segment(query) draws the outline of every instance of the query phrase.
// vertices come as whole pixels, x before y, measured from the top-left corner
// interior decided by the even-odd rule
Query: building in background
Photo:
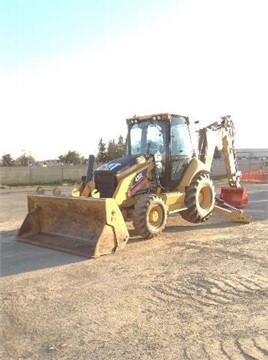
[[[259,148],[250,149],[245,148],[241,149],[238,149],[236,150],[238,159],[264,159],[262,160],[268,159],[268,148]]]

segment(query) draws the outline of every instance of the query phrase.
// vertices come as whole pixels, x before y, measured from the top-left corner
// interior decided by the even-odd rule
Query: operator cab
[[[162,187],[168,190],[174,189],[181,179],[185,169],[194,155],[194,150],[192,144],[189,126],[189,119],[183,116],[165,113],[166,114],[160,114],[147,116],[135,117],[127,119],[128,128],[127,149],[127,155],[138,155],[153,156],[156,164],[156,171]]]

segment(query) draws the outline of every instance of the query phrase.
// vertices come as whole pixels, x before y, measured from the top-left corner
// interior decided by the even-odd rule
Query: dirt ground
[[[26,195],[34,190],[1,190],[0,195],[2,240],[0,289],[1,293],[1,360],[11,359],[118,360],[152,359],[157,360],[204,360],[233,359],[237,360],[268,359],[268,184],[248,184],[249,205],[245,212],[254,218],[250,224],[240,225],[214,213],[207,223],[195,225],[187,223],[178,216],[170,218],[165,232],[158,238],[145,241],[134,235],[130,227],[131,238],[123,251],[94,260],[80,257],[23,243],[16,242],[16,233],[26,214]]]

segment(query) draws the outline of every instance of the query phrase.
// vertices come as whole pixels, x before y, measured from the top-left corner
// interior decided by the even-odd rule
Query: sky
[[[111,140],[117,141],[120,135],[126,136],[126,117],[166,112],[189,116],[191,121],[199,120],[202,126],[218,120],[225,115],[231,115],[236,126],[236,148],[267,148],[268,59],[267,44],[268,24],[267,20],[268,0],[0,0],[0,109],[1,129],[0,156],[10,154],[14,159],[25,153],[32,155],[37,160],[55,159],[71,151],[76,151],[84,157],[97,153],[100,139],[107,143]]]

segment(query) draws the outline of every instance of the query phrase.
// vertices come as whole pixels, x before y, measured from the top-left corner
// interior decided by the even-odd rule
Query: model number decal
[[[144,176],[142,172],[138,173],[135,177],[134,181],[135,183],[140,181]]]
[[[133,184],[128,194],[130,196],[134,196],[137,191],[138,191],[144,187],[146,187],[148,182],[147,175],[147,171],[146,169],[140,172],[134,177]]]

